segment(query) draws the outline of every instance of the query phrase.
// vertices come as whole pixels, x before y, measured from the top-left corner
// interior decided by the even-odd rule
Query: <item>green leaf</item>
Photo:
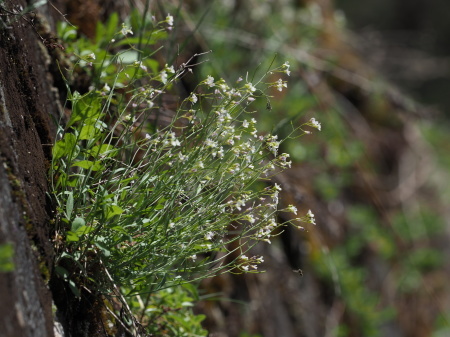
[[[114,36],[115,35],[118,28],[119,22],[119,17],[117,12],[113,12],[109,17],[109,18],[106,24],[106,30],[105,35],[103,38],[103,40],[107,40],[109,44],[109,42]]]
[[[75,39],[77,35],[77,31],[75,27],[70,26],[65,22],[63,22],[60,26],[62,30],[61,32],[58,32],[58,35],[61,36],[61,37],[63,41],[67,41]]]
[[[107,207],[106,214],[106,218],[109,219],[115,216],[115,215],[119,215],[123,213],[123,209],[120,207],[116,205],[111,205]]]
[[[64,268],[60,266],[55,266],[55,271],[57,275],[61,276],[64,280],[68,280],[69,276],[69,272]]]
[[[71,229],[73,232],[77,232],[78,229],[84,226],[85,226],[85,220],[83,218],[77,217],[73,220],[72,224]]]
[[[119,226],[115,226],[111,228],[113,230],[125,235],[128,235],[129,234],[123,227]]]
[[[73,164],[72,167],[77,166],[86,169],[94,171],[98,171],[103,169],[104,168],[100,161],[96,161],[83,160],[79,161],[78,161]]]
[[[90,140],[94,138],[97,132],[97,130],[94,125],[84,125],[81,130],[79,138],[81,140]]]
[[[86,125],[95,125],[96,121],[100,120],[101,114],[101,103],[99,98],[91,98],[95,93],[89,93],[81,97],[78,92],[74,92],[71,100],[73,105],[72,109],[72,113],[69,121],[67,127],[71,126],[75,123],[81,121]]]
[[[68,242],[72,242],[79,241],[79,238],[77,234],[71,231],[68,231],[66,234],[66,241]]]
[[[54,146],[52,151],[53,157],[54,160],[58,160],[60,158],[64,156],[66,156],[73,152],[76,145],[76,137],[74,134],[70,133],[66,133],[62,139],[56,142],[55,146]]]
[[[95,228],[88,226],[80,226],[75,232],[76,235],[80,237],[81,236],[89,233],[95,230]]]
[[[103,242],[104,238],[100,237],[98,237],[95,243],[96,246],[101,249],[103,253],[106,257],[110,256],[111,253],[106,244]]]
[[[116,151],[114,146],[109,144],[103,144],[99,146],[97,145],[95,146],[91,149],[87,151],[89,155],[94,156],[92,157],[97,157],[100,155],[105,155],[109,157],[113,157],[116,155],[117,151]]]
[[[157,205],[155,206],[155,210],[160,210],[164,208],[165,208],[165,202],[168,200],[165,198],[161,198],[160,200],[159,198]]]
[[[55,266],[55,270],[56,274],[63,278],[63,279],[69,283],[69,286],[71,290],[76,297],[80,297],[80,293],[73,280],[69,279],[69,272],[64,268],[60,266]]]
[[[73,193],[71,192],[67,192],[68,196],[66,203],[66,213],[67,219],[69,219],[70,220],[73,209],[73,202],[74,204]]]
[[[74,281],[73,280],[69,280],[69,286],[74,295],[78,298],[79,298],[81,294],[80,293],[79,289],[76,286]]]
[[[120,55],[117,56],[117,57],[121,64],[122,63],[127,64],[131,64],[139,60],[139,53],[136,51],[130,50],[122,52]]]
[[[66,180],[66,183],[68,187],[76,187],[78,180],[77,176],[76,178],[70,180]]]

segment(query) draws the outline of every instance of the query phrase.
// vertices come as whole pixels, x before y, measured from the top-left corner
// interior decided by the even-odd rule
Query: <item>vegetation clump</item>
[[[269,242],[274,230],[288,223],[277,223],[278,211],[297,213],[295,206],[278,209],[279,184],[267,184],[271,176],[290,166],[289,154],[278,152],[282,140],[275,135],[259,132],[251,109],[253,101],[260,98],[270,100],[267,93],[270,87],[280,91],[288,85],[281,78],[274,82],[265,82],[266,74],[289,73],[289,63],[270,69],[258,79],[254,77],[239,78],[234,85],[208,75],[191,93],[177,102],[175,110],[168,113],[164,107],[164,99],[172,93],[178,80],[193,70],[191,60],[178,66],[157,63],[155,56],[175,22],[170,14],[161,22],[156,22],[154,18],[133,13],[128,21],[118,27],[118,17],[114,14],[105,25],[98,24],[96,40],[92,41],[77,37],[75,28],[65,23],[61,24],[59,33],[67,44],[67,52],[74,64],[73,74],[84,72],[93,78],[92,84],[84,94],[68,88],[67,106],[72,110],[66,125],[59,127],[51,169],[52,195],[57,205],[55,245],[58,251],[55,270],[70,286],[75,295],[80,296],[80,288],[88,288],[121,303],[121,310],[127,314],[131,322],[129,330],[136,334],[141,330],[137,318],[150,329],[155,296],[165,290],[164,300],[180,292],[172,287],[226,272],[256,272],[264,257],[244,255],[255,243],[262,241]],[[314,223],[314,215],[310,212],[290,222],[299,227],[302,222]],[[293,128],[290,137],[298,137],[304,132],[301,128]],[[306,125],[320,130],[320,124],[312,118]],[[189,319],[193,327],[199,320]]]

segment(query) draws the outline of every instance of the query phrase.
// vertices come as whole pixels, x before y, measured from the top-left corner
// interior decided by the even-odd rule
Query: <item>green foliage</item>
[[[209,334],[201,326],[201,322],[205,319],[205,315],[194,315],[192,308],[198,299],[196,288],[190,284],[185,284],[178,287],[164,289],[157,292],[148,294],[145,298],[139,296],[130,304],[137,317],[145,317],[144,323],[148,323],[149,328],[147,332],[159,335],[157,336],[183,337],[206,336]]]
[[[9,272],[14,270],[14,264],[13,260],[14,252],[14,246],[10,243],[6,243],[4,244],[0,244],[0,272]]]
[[[277,152],[282,141],[276,135],[259,132],[250,108],[255,100],[269,101],[268,91],[274,88],[280,91],[287,85],[281,78],[276,81],[265,80],[268,74],[289,73],[289,63],[267,70],[257,79],[248,77],[232,86],[223,79],[215,80],[210,74],[185,98],[179,101],[174,112],[163,116],[161,103],[179,78],[186,75],[192,66],[188,62],[176,69],[170,65],[160,66],[153,56],[163,44],[173,20],[169,14],[164,21],[155,22],[145,14],[134,12],[129,19],[118,28],[118,18],[115,14],[104,24],[98,24],[96,39],[90,40],[78,37],[74,28],[62,22],[59,27],[59,34],[65,41],[74,66],[70,78],[87,73],[92,79],[92,86],[84,94],[69,88],[67,103],[72,112],[67,124],[59,128],[51,167],[52,195],[57,205],[56,228],[63,242],[58,245],[55,272],[67,282],[75,295],[80,296],[80,287],[92,288],[106,296],[117,296],[125,310],[136,334],[140,330],[134,319],[139,317],[147,332],[164,330],[171,336],[201,336],[206,334],[199,326],[203,316],[194,316],[190,310],[193,290],[188,287],[189,282],[231,270],[235,273],[255,272],[264,258],[256,256],[247,257],[244,253],[259,241],[269,242],[273,230],[284,225],[275,221],[279,211],[298,213],[294,205],[280,211],[277,206],[280,187],[276,184],[269,186],[259,183],[290,166],[289,154]],[[300,136],[306,126],[320,129],[320,124],[312,119],[297,128],[291,128],[290,136]],[[314,223],[314,216],[310,213],[293,221]]]

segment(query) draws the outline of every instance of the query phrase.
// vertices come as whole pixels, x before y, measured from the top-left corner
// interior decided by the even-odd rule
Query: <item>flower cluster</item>
[[[311,210],[308,210],[307,217],[310,223],[314,224],[315,225],[316,225],[315,218],[315,217]]]
[[[130,27],[129,27],[123,23],[122,26],[122,28],[120,32],[123,36],[125,36],[129,34],[133,35],[133,32]]]
[[[277,90],[281,92],[283,89],[283,87],[287,88],[287,83],[281,79],[280,79],[276,82],[275,86],[277,89]]]
[[[262,241],[270,243],[274,230],[288,223],[277,223],[278,204],[281,186],[277,184],[264,188],[259,182],[291,166],[289,153],[278,153],[282,142],[277,135],[260,132],[257,127],[257,120],[249,115],[253,111],[248,111],[252,101],[264,96],[264,91],[257,89],[263,81],[238,81],[235,88],[225,81],[208,76],[179,105],[172,119],[161,125],[152,126],[148,123],[157,108],[154,103],[181,75],[185,68],[176,69],[167,64],[158,72],[152,74],[141,60],[128,65],[141,76],[147,76],[152,80],[137,88],[127,91],[125,96],[106,83],[99,92],[99,103],[106,99],[110,105],[118,103],[113,110],[118,112],[116,123],[108,128],[102,121],[102,109],[90,111],[92,118],[84,119],[73,114],[74,122],[70,127],[83,136],[76,144],[79,148],[74,158],[66,159],[69,163],[57,167],[79,168],[74,174],[69,170],[60,175],[76,181],[58,194],[61,206],[67,204],[69,192],[78,198],[87,191],[96,197],[86,198],[87,204],[78,206],[77,213],[83,215],[87,224],[100,223],[95,233],[90,238],[94,244],[114,255],[117,266],[109,266],[115,282],[119,284],[133,284],[138,278],[156,286],[159,278],[168,273],[185,278],[195,277],[202,266],[212,274],[226,268],[237,268],[243,272],[256,271],[263,258],[242,256],[236,260],[233,267],[225,263],[226,254],[218,254],[214,261],[204,257],[211,251],[229,251],[230,243],[239,240],[239,250]],[[274,83],[265,83],[267,89],[274,86],[280,91],[288,85],[281,80]],[[293,204],[282,210],[297,215],[298,211]],[[132,34],[132,30],[123,24],[121,34]],[[133,271],[131,276],[120,267],[126,265]],[[85,104],[81,95],[79,101],[73,100],[72,105]],[[321,129],[318,122],[312,120],[307,124]],[[89,129],[96,142],[86,142],[89,138]],[[314,216],[308,215],[305,219],[314,224]],[[169,15],[165,22],[170,26],[174,23]],[[281,66],[282,71],[289,72],[289,65]],[[79,240],[78,234],[73,233],[73,242]],[[65,222],[71,223],[71,216],[67,214]],[[86,179],[76,180],[84,174]],[[65,136],[71,139],[73,132]],[[97,105],[89,103],[94,109]]]
[[[168,25],[169,26],[173,26],[174,24],[174,19],[172,15],[168,14],[166,17],[166,22]]]
[[[264,262],[264,258],[261,256],[256,256],[248,257],[244,254],[240,256],[239,261],[239,269],[244,272],[255,271],[258,269],[258,265]]]
[[[321,130],[321,125],[315,118],[311,118],[308,124],[309,125],[319,130],[320,132]]]

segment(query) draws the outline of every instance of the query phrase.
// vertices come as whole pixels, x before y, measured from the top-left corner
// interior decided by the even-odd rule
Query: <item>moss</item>
[[[26,202],[26,197],[22,187],[22,184],[20,180],[17,176],[13,174],[11,169],[7,163],[4,163],[4,165],[10,185],[12,188],[12,192],[13,198],[20,202],[20,205],[24,208],[26,208],[27,203]],[[23,213],[26,214],[26,211]]]
[[[43,279],[46,285],[48,285],[50,280],[51,275],[49,270],[45,262],[45,260],[41,259],[39,259],[39,269],[41,276]]]

